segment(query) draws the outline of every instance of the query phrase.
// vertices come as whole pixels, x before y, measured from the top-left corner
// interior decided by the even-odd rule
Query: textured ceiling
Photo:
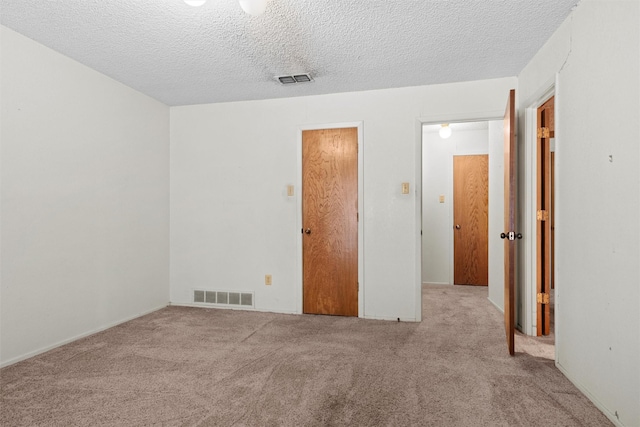
[[[0,0],[0,23],[14,30],[169,105],[181,105],[297,96],[497,78],[517,75],[566,17],[579,0],[271,0],[264,15],[255,18],[245,14],[236,0],[208,0],[204,6],[192,7],[179,0]],[[309,71],[315,79],[313,83],[282,86],[275,80],[275,76]]]

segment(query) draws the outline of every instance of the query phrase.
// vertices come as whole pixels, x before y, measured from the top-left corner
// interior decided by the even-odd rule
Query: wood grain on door
[[[357,128],[340,128],[303,131],[302,142],[303,208],[303,313],[358,316],[358,141]]]

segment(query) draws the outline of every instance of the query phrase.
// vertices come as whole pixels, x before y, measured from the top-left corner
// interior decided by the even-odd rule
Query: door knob
[[[312,229],[308,228],[305,230],[305,233],[309,235],[310,233],[311,235],[311,230]]]
[[[459,230],[460,228],[461,230],[461,227],[458,223],[457,225],[456,223],[455,228]]]
[[[508,238],[508,240],[522,239],[523,237],[524,236],[520,233],[508,232],[510,233],[502,233],[500,234],[500,238],[503,239]]]

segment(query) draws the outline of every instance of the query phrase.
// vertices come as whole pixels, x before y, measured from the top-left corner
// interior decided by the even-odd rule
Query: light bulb
[[[186,4],[187,4],[194,7],[198,7],[203,5],[206,1],[207,0],[184,0]]]
[[[442,124],[440,130],[439,129],[439,134],[442,139],[446,139],[450,137],[452,133],[452,131],[448,123],[444,124]]]
[[[255,16],[261,15],[265,11],[267,4],[268,0],[239,0],[240,5],[245,12],[250,15]]]

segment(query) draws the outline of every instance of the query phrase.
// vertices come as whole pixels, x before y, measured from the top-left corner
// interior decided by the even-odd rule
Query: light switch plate
[[[440,195],[439,198],[439,203],[444,203],[445,201],[445,197],[444,195]]]
[[[294,186],[292,185],[288,185],[287,188],[287,196],[290,197],[294,196]]]
[[[272,285],[272,275],[268,274],[266,275],[265,276],[265,285],[269,286]]]
[[[409,184],[408,182],[404,182],[403,184],[402,182],[402,194],[409,194]]]

